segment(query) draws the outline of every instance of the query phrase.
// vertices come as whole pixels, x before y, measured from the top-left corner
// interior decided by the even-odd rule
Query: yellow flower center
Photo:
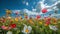
[[[30,31],[27,29],[24,31],[28,33]]]

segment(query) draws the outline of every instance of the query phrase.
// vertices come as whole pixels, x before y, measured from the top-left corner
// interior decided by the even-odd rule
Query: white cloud
[[[32,11],[36,11],[36,9],[32,9]]]
[[[49,12],[53,10],[51,9],[46,10]]]
[[[60,14],[56,14],[54,13],[49,17],[60,16]]]
[[[40,15],[44,13],[41,12],[39,13],[31,11],[27,9],[23,9],[25,10],[23,11],[29,15]]]
[[[50,0],[53,2],[59,1],[57,0]]]
[[[21,10],[12,10],[13,13],[17,13],[16,12],[20,13]]]
[[[26,3],[27,7],[29,4],[27,1]]]
[[[23,11],[29,15],[39,15],[44,14],[40,11],[44,8],[47,8],[48,12],[51,11],[52,11],[52,9],[57,9],[56,8],[54,5],[56,5],[56,3],[50,6],[49,7],[46,3],[45,5],[44,2],[45,1],[43,0],[43,2],[41,1],[38,2],[36,7],[39,7],[35,9],[31,9],[33,10],[31,11],[27,9],[23,9],[25,10]],[[40,10],[39,14],[38,12],[36,12],[34,11],[38,11],[36,10]],[[28,5],[28,2],[25,4]],[[52,8],[51,10],[51,6]],[[53,6],[54,6],[54,7],[53,8]]]

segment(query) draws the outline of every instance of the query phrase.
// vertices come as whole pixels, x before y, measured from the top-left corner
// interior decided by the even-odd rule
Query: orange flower
[[[48,24],[43,24],[46,26],[48,26]]]
[[[34,23],[31,19],[29,20],[28,20],[30,24],[34,24]]]
[[[57,19],[56,18],[52,18],[53,24],[57,24]]]
[[[18,18],[15,18],[15,21],[18,21]]]

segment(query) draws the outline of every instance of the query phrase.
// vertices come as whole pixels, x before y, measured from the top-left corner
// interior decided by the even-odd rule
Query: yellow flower
[[[30,23],[32,23],[32,20],[29,20]]]
[[[15,18],[15,21],[18,21],[18,18]]]
[[[42,24],[42,22],[39,22],[39,24]]]
[[[11,10],[8,10],[7,8],[6,12],[7,14],[11,14]]]

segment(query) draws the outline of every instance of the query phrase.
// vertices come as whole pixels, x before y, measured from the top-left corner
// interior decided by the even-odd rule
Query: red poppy
[[[9,27],[14,28],[16,27],[16,24],[10,24],[12,25]]]
[[[38,19],[42,17],[39,15],[36,16],[37,20]]]
[[[51,21],[46,21],[46,25],[47,23],[49,26],[50,22]]]
[[[52,18],[47,18],[48,21],[52,20],[50,19]]]
[[[47,11],[47,9],[45,7],[43,10],[42,8],[42,13],[46,13]]]

